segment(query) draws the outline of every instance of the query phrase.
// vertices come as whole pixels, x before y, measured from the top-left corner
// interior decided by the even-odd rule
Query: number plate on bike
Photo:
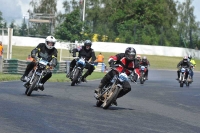
[[[121,82],[123,82],[128,80],[128,76],[124,73],[121,73],[119,76],[120,83]]]
[[[42,60],[39,61],[40,64],[47,65],[48,63],[48,61]]]

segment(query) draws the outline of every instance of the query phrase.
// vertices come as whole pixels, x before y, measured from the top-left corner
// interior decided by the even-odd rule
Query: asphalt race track
[[[44,91],[35,92],[29,97],[24,94],[25,89],[20,81],[4,82],[0,82],[0,133],[107,133],[185,133],[200,133],[200,72],[194,72],[194,82],[188,87],[180,87],[179,83],[174,79],[177,78],[176,71],[158,70],[150,70],[149,75],[149,80],[142,85],[138,82],[138,84],[132,83],[132,91],[123,97],[117,100],[119,106],[113,106],[106,110],[95,106],[96,101],[93,95],[93,91],[99,84],[100,80],[89,81],[78,86],[70,86],[70,82],[62,83],[46,83]]]

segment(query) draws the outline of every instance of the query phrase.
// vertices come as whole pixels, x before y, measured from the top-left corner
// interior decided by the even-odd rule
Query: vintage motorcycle
[[[189,78],[185,79],[186,72],[187,74],[188,72],[187,68],[182,67],[180,70],[180,75],[179,79],[180,87],[183,87],[185,83],[187,87],[188,86],[189,86],[191,82],[191,79],[190,81],[191,77],[189,73],[188,76],[188,77]]]
[[[26,82],[24,83],[24,87],[26,87],[25,95],[26,94],[28,96],[30,96],[33,91],[38,91],[38,89],[40,89],[42,85],[41,82],[41,78],[49,71],[51,71],[52,67],[50,67],[50,62],[47,61],[42,59],[43,58],[40,58],[36,59],[36,65],[33,70],[32,69],[26,78]]]
[[[68,78],[70,78],[72,82],[71,81],[71,86],[75,86],[73,85],[81,83],[81,81],[83,70],[86,64],[86,62],[85,58],[81,57],[82,58],[77,58],[77,61],[75,66],[72,71],[68,76]]]
[[[96,105],[98,107],[102,106],[104,110],[105,109],[106,109],[110,107],[115,100],[116,100],[119,93],[123,88],[122,87],[123,82],[127,81],[128,79],[128,75],[127,77],[126,73],[118,73],[120,74],[116,74],[108,84],[107,82],[107,84],[99,93],[101,94],[94,93],[94,96],[96,99],[97,100]],[[118,71],[114,68],[110,68],[113,69],[116,71]]]
[[[141,65],[139,70],[140,72],[140,77],[139,75],[140,83],[141,84],[143,84],[145,82],[146,78],[145,73],[146,75],[147,68],[148,67],[146,67],[142,65]]]

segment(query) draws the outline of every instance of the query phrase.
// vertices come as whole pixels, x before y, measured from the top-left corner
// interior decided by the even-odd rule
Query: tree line
[[[33,9],[33,13],[39,13],[54,14],[56,18],[52,20],[53,32],[51,30],[48,24],[40,24],[36,23],[29,26],[29,36],[32,35],[44,36],[52,33],[57,39],[61,40],[74,42],[75,40],[82,41],[80,40],[90,39],[94,41],[98,41],[115,42],[137,44],[184,47],[191,48],[200,47],[200,38],[199,40],[200,31],[199,22],[195,20],[194,12],[194,8],[192,5],[192,0],[187,0],[183,3],[173,0],[102,0],[85,0],[85,7],[84,4],[84,0],[65,0],[63,3],[64,12],[58,12],[57,5],[57,0],[37,0],[29,2]],[[14,35],[28,36],[27,31],[27,24],[23,21],[21,26],[17,29],[17,27],[13,21],[9,27],[14,28]],[[2,23],[2,14],[0,11],[0,27],[6,27],[7,25]]]

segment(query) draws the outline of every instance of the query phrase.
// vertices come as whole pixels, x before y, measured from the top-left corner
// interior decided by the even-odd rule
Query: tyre
[[[39,76],[37,75],[36,74],[31,85],[29,89],[28,88],[27,96],[30,96],[32,92],[36,86],[37,83],[39,79]]]
[[[107,109],[113,102],[117,97],[117,96],[119,92],[119,91],[118,87],[114,86],[116,87],[113,91],[112,89],[109,95],[105,101],[104,100],[103,106],[102,104],[103,109]]]
[[[26,88],[25,95],[27,95],[27,91],[28,93],[29,88]]]
[[[183,80],[183,75],[181,75],[180,87],[183,87],[183,83],[184,85]]]
[[[76,68],[73,74],[73,77],[71,85],[72,86],[76,85],[74,84],[77,83],[79,76],[80,70],[77,68]]]
[[[144,82],[144,73],[142,72],[140,76],[140,84],[143,84]]]

